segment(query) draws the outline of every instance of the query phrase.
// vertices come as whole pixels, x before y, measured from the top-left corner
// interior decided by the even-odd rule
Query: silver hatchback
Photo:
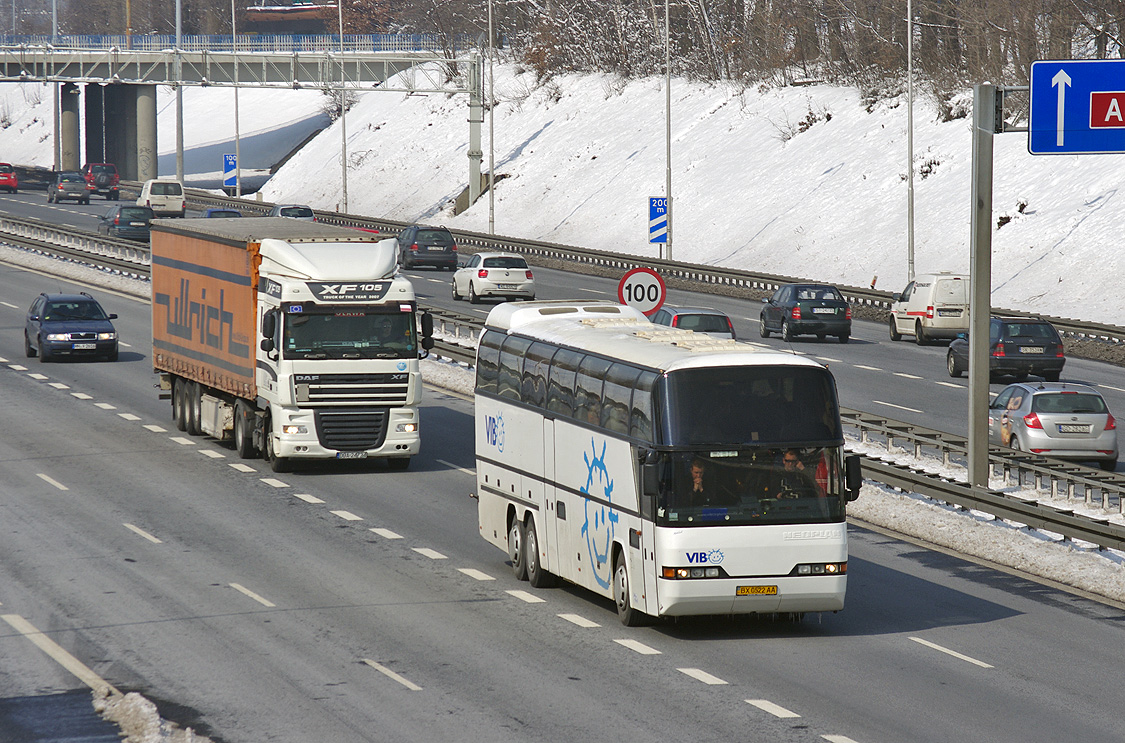
[[[989,443],[1037,454],[1079,461],[1095,461],[1108,472],[1117,468],[1118,450],[1115,419],[1101,395],[1093,388],[1084,384],[1043,382],[1013,384],[1003,389],[989,405]]]

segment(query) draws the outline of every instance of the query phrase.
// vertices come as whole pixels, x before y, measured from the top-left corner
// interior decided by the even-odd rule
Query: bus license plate
[[[759,595],[777,595],[777,585],[764,585],[762,586],[738,586],[736,589],[736,596]]]
[[[367,457],[367,451],[343,451],[337,453],[336,457],[340,459],[362,459]]]
[[[92,350],[96,349],[96,343],[73,343],[73,350]]]

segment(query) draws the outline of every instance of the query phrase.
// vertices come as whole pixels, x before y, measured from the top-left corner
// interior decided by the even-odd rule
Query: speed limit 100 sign
[[[650,315],[658,310],[663,304],[666,298],[666,289],[663,279],[655,270],[645,267],[639,267],[631,270],[623,276],[619,284],[618,293],[619,302],[640,311],[646,315]]]

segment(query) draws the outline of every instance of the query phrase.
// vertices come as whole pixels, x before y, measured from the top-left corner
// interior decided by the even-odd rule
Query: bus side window
[[[652,418],[652,391],[658,377],[656,373],[649,371],[642,371],[635,382],[632,398],[632,406],[629,432],[632,437],[647,441],[653,441]]]
[[[528,352],[524,363],[521,392],[521,396],[524,402],[542,409],[546,401],[546,378],[551,359],[557,348],[545,343],[537,342],[532,344]]]
[[[527,351],[531,344],[529,340],[509,335],[501,348],[496,393],[501,397],[517,400],[521,400],[521,382],[523,361]]]
[[[606,376],[603,392],[603,406],[600,423],[602,427],[614,433],[627,434],[629,430],[629,423],[630,405],[634,382],[640,370],[627,364],[615,363],[610,368]]]
[[[561,348],[556,354],[550,370],[547,395],[547,409],[557,415],[569,418],[574,416],[574,387],[577,370],[582,358],[582,354]]]
[[[588,355],[581,363],[576,381],[575,408],[575,416],[579,421],[600,427],[601,415],[603,381],[610,367],[610,361]]]
[[[486,332],[481,339],[478,348],[478,354],[476,392],[496,393],[500,347],[504,337],[502,333]]]

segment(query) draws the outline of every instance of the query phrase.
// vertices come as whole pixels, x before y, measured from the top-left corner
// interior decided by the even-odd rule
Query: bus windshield
[[[285,357],[291,359],[349,359],[408,358],[417,356],[417,343],[413,314],[402,312],[392,313],[368,311],[362,308],[324,308],[328,311],[295,313],[287,315],[284,330],[283,346]]]
[[[835,385],[827,369],[815,367],[773,366],[719,366],[677,370],[666,375],[658,386],[662,442],[671,446],[726,447],[774,445],[819,446],[842,444]]]
[[[656,521],[659,526],[690,526],[830,523],[844,521],[844,495],[841,477],[841,447],[747,449],[665,453],[661,455],[659,493],[657,498]]]

